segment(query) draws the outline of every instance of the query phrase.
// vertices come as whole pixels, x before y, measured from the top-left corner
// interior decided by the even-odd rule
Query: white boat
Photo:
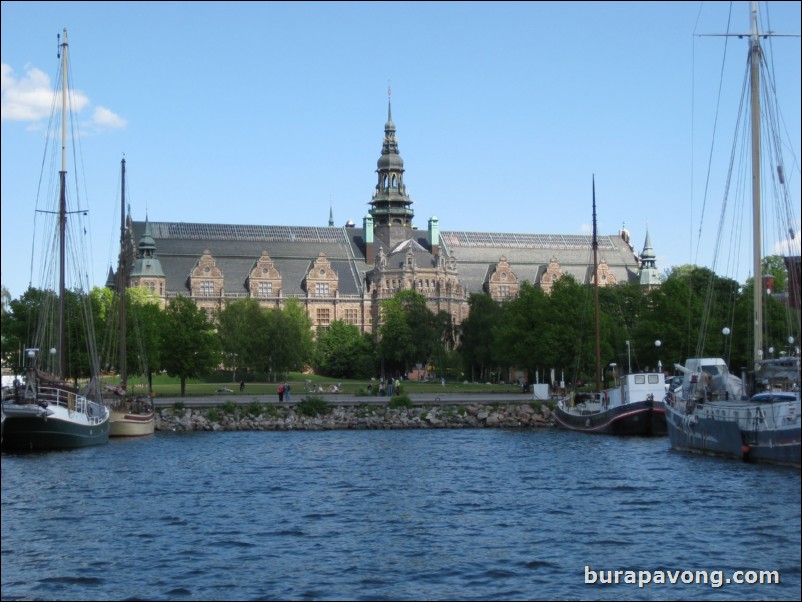
[[[39,326],[31,329],[34,339],[25,353],[25,383],[16,383],[12,391],[5,395],[2,405],[2,449],[43,450],[81,447],[107,443],[109,435],[109,411],[103,402],[97,379],[99,371],[90,311],[80,312],[80,321],[85,331],[84,338],[86,349],[79,350],[75,343],[68,345],[67,330],[72,322],[67,315],[66,257],[76,256],[66,252],[68,217],[80,212],[68,210],[66,184],[68,76],[67,71],[67,29],[60,47],[62,89],[61,94],[61,169],[59,173],[59,193],[54,210],[45,212],[56,217],[53,227],[56,243],[45,245],[57,251],[45,270],[48,279],[39,297],[42,303],[38,309],[41,321],[56,319],[50,328]],[[44,308],[50,301],[54,306],[52,313]],[[79,381],[85,383],[81,390],[78,385]],[[75,359],[68,365],[68,356]],[[88,303],[88,295],[81,298]]]
[[[593,182],[593,247],[595,330],[595,388],[593,393],[574,394],[558,401],[554,412],[557,423],[563,429],[597,434],[646,436],[655,435],[665,435],[666,431],[662,400],[665,393],[665,380],[662,372],[631,373],[623,375],[619,380],[618,386],[602,390],[600,381],[601,369],[599,306],[598,295],[598,248],[596,222],[595,176]]]
[[[677,366],[680,385],[672,388],[666,396],[665,410],[670,441],[674,449],[765,463],[800,467],[800,361],[798,344],[792,334],[787,340],[787,351],[779,357],[771,358],[772,350],[765,345],[764,314],[762,307],[766,295],[762,283],[762,243],[761,218],[763,209],[761,181],[761,106],[760,87],[761,75],[769,79],[772,73],[762,73],[761,65],[765,64],[760,39],[776,34],[759,32],[757,2],[752,2],[749,38],[749,66],[751,122],[753,276],[752,323],[744,322],[732,330],[752,341],[750,368],[740,376],[732,374],[724,357],[694,357]],[[777,163],[777,185],[784,190],[782,154],[778,153],[772,157]],[[795,268],[789,269],[789,287],[800,288],[797,255]],[[774,84],[770,80],[765,93],[774,92]],[[799,327],[799,309],[795,307],[797,332]],[[723,330],[724,337],[732,332],[728,327]],[[773,146],[778,138],[769,137]],[[700,350],[705,337],[700,335]]]
[[[116,297],[118,303],[119,327],[118,355],[120,384],[115,387],[107,387],[107,401],[110,411],[110,437],[133,437],[151,435],[155,430],[155,411],[150,398],[130,396],[128,389],[127,343],[127,310],[126,299],[128,258],[125,251],[126,231],[125,174],[125,159],[121,160],[121,242],[117,276]]]

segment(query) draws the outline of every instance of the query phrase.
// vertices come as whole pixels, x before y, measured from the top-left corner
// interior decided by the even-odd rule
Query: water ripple
[[[407,600],[432,599],[497,600],[556,599],[798,599],[800,584],[800,472],[671,453],[666,440],[592,437],[556,431],[480,430],[434,431],[386,431],[159,433],[146,441],[115,441],[107,446],[64,453],[2,455],[2,599],[130,599],[210,600],[304,599]],[[585,567],[601,570],[780,570],[781,586],[680,586],[585,585]]]

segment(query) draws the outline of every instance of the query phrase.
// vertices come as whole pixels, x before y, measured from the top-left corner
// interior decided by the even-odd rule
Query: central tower
[[[388,119],[385,125],[385,132],[381,156],[377,163],[378,182],[371,201],[369,213],[373,221],[373,232],[376,244],[381,245],[388,253],[400,243],[412,237],[412,220],[414,213],[411,207],[412,203],[407,194],[403,179],[404,163],[398,152],[395,126],[392,119],[390,98],[388,98]]]

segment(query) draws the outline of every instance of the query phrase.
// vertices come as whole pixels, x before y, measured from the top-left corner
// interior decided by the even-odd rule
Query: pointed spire
[[[160,261],[156,252],[157,248],[155,240],[152,235],[152,230],[146,214],[145,229],[138,242],[136,257],[130,277],[140,277],[147,276],[164,277]]]
[[[108,289],[112,290],[116,290],[117,284],[116,279],[116,275],[111,265],[109,265],[108,273],[107,278],[105,285]]]
[[[388,79],[388,118],[386,126],[387,130],[390,125],[394,131],[395,129],[394,124],[392,120],[391,105],[391,89],[390,84]]]
[[[643,250],[640,257],[641,263],[640,275],[639,277],[641,285],[647,288],[652,288],[658,286],[661,282],[661,278],[656,265],[656,255],[652,247],[648,226]]]
[[[155,254],[156,246],[155,240],[153,238],[148,218],[146,214],[145,229],[138,243],[137,247],[138,249],[138,257],[151,257]]]
[[[647,261],[653,264],[656,258],[656,255],[652,247],[650,236],[648,229],[647,229],[645,241],[643,251],[641,255],[642,259],[645,265]]]
[[[385,125],[385,129],[381,155],[377,163],[378,181],[370,204],[372,207],[369,212],[374,220],[374,234],[389,250],[412,236],[412,221],[414,214],[404,181],[404,162],[399,154],[395,126],[392,120],[391,103],[391,90],[388,85],[388,120]]]
[[[385,125],[385,132],[384,143],[382,151],[382,155],[393,154],[398,155],[398,145],[395,136],[396,129],[392,119],[391,100],[391,90],[388,83],[388,119]]]
[[[330,212],[328,226],[330,227],[334,227],[333,208],[331,198],[330,196]]]

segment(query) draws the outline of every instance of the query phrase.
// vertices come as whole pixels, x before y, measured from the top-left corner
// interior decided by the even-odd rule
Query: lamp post
[[[728,359],[727,348],[727,338],[731,332],[730,328],[725,326],[722,330],[723,340],[723,357],[726,363]]]
[[[632,374],[631,373],[631,349],[630,342],[628,339],[626,342],[627,347],[628,361],[628,373]]]
[[[663,372],[661,359],[660,361],[659,357],[658,356],[657,369],[662,375],[662,371]],[[662,344],[661,340],[657,339],[659,340],[655,340],[655,346],[658,350],[658,353]]]

